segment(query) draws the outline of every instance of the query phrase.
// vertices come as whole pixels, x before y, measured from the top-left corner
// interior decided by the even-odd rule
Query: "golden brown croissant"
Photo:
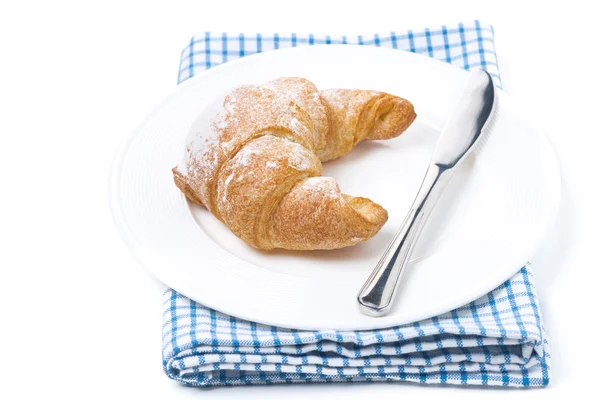
[[[236,88],[202,113],[189,134],[183,164],[173,169],[175,184],[191,200],[205,206],[236,235],[253,247],[266,250],[276,248],[299,250],[332,249],[354,245],[373,237],[387,220],[387,211],[369,199],[342,194],[334,178],[322,177],[322,162],[343,156],[362,140],[397,138],[416,118],[413,106],[409,101],[383,92],[345,89],[318,90],[310,81],[302,78],[281,78],[262,85],[247,85]]]

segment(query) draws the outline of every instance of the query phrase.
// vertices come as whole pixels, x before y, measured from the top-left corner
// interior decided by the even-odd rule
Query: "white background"
[[[398,384],[356,385],[303,385],[260,388],[231,388],[203,391],[182,387],[163,376],[161,362],[162,286],[135,263],[113,226],[107,200],[108,172],[117,145],[175,85],[180,51],[194,32],[206,30],[354,34],[415,28],[478,18],[495,25],[497,50],[505,90],[529,112],[533,120],[547,130],[561,161],[564,194],[560,216],[548,240],[533,261],[545,323],[552,345],[553,381],[548,389],[528,391],[485,390],[485,397],[564,398],[594,388],[598,369],[597,324],[599,211],[598,174],[600,64],[598,59],[599,39],[597,14],[583,2],[439,1],[298,1],[290,2],[106,1],[96,2],[2,2],[0,6],[0,234],[0,398],[38,398],[54,392],[64,398],[299,398],[431,397],[454,398],[482,398],[481,389],[437,388]]]

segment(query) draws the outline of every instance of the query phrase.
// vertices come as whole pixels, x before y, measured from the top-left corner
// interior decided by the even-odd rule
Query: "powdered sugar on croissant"
[[[309,81],[302,78],[281,78],[262,85],[247,85],[236,88],[203,111],[190,131],[182,164],[173,169],[175,183],[191,200],[204,205],[239,237],[251,246],[261,249],[281,248],[298,250],[333,249],[354,245],[373,237],[388,219],[386,210],[369,199],[342,194],[334,178],[321,177],[323,162],[343,156],[362,140],[394,138],[404,132],[416,117],[412,104],[406,100],[383,92],[341,89],[319,90]]]

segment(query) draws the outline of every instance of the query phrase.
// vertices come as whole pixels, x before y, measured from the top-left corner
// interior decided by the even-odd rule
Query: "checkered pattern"
[[[267,326],[235,318],[205,307],[169,289],[164,294],[163,362],[165,373],[174,380],[191,386],[217,386],[317,382],[409,381],[422,383],[526,387],[547,386],[550,378],[550,357],[537,299],[534,281],[527,264],[514,276],[496,289],[472,303],[431,319],[393,328],[368,331],[300,331]],[[183,52],[179,76],[180,82],[201,71],[227,61],[262,51],[286,47],[326,43],[355,43],[403,49],[431,56],[464,68],[486,68],[500,85],[494,48],[492,27],[476,22],[419,31],[350,37],[283,35],[236,35],[207,33],[194,37]]]
[[[197,73],[226,62],[257,53],[276,49],[319,44],[349,44],[372,45],[409,51],[433,57],[465,69],[480,68],[487,70],[499,85],[500,79],[493,38],[493,28],[489,25],[483,25],[476,21],[470,24],[461,24],[417,31],[410,30],[404,33],[389,32],[384,34],[345,36],[282,34],[265,35],[259,34],[234,34],[205,32],[192,38],[182,53],[178,80],[179,84]]]

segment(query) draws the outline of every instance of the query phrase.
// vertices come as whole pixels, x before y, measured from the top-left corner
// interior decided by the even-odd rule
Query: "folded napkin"
[[[469,304],[433,318],[393,328],[367,331],[303,331],[279,328],[250,322],[226,315],[201,305],[169,288],[164,295],[163,362],[165,373],[174,380],[190,386],[219,386],[288,383],[321,382],[406,381],[424,383],[526,387],[547,386],[550,378],[550,355],[538,304],[533,277],[527,264],[513,277],[488,294]],[[179,73],[179,83],[199,72],[225,62],[255,53],[279,48],[318,44],[360,44],[402,49],[431,56],[466,69],[479,68],[486,69],[500,86],[500,80],[494,45],[492,27],[477,22],[417,31],[356,36],[279,35],[207,33],[194,37],[183,51]]]

